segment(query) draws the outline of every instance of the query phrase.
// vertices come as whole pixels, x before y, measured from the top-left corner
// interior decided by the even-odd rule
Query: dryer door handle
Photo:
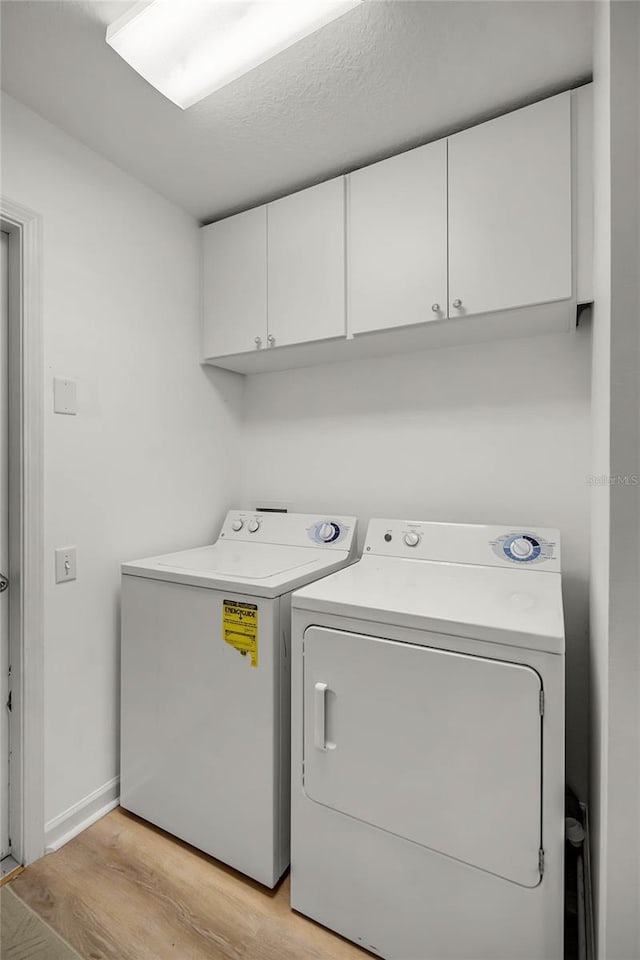
[[[326,713],[326,693],[328,688],[326,683],[320,682],[316,682],[314,686],[314,744],[315,748],[323,751],[327,750],[325,735]]]

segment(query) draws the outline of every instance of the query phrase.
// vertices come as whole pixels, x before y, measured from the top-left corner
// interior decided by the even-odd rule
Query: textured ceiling
[[[590,77],[592,60],[592,5],[578,0],[543,2],[371,0],[184,112],[166,100],[124,63],[104,41],[105,27],[131,4],[127,2],[2,0],[2,87],[9,93],[205,222],[278,196],[460,128],[474,121],[569,87]]]

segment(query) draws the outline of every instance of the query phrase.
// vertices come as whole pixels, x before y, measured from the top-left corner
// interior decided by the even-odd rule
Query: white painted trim
[[[12,855],[22,863],[28,864],[44,854],[44,662],[43,439],[43,361],[41,287],[42,220],[37,213],[5,198],[0,198],[0,223],[10,237],[9,369],[10,519],[10,651],[12,672],[11,683],[13,703],[11,812]]]
[[[119,796],[120,784],[119,777],[115,777],[50,821],[45,824],[45,853],[51,853],[58,849],[79,834],[119,805]]]

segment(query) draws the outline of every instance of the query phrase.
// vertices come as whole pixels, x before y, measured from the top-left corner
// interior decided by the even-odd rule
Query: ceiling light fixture
[[[184,109],[194,104],[360,4],[362,0],[231,0],[154,0],[137,3],[107,28],[106,41],[133,69],[171,101]]]

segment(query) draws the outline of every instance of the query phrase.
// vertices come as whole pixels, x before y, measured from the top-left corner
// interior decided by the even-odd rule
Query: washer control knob
[[[258,531],[260,527],[260,521],[254,518],[247,523],[247,528],[250,533],[254,533]]]
[[[520,537],[512,541],[510,549],[514,555],[520,558],[527,558],[533,553],[533,544],[527,539],[523,537]]]
[[[232,529],[237,532],[241,530],[243,527],[243,521],[240,519],[235,519],[232,523]]]
[[[317,534],[319,539],[324,542],[329,542],[335,538],[336,532],[333,524],[329,523],[325,523],[320,526]]]
[[[419,534],[414,531],[410,531],[405,533],[403,538],[405,545],[410,547],[414,547],[418,545],[420,538]]]

